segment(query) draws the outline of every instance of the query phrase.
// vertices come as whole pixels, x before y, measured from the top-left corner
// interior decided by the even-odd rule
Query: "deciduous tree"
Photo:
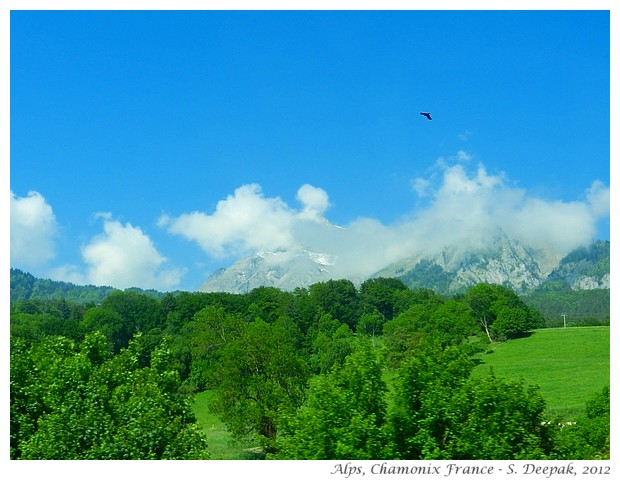
[[[238,437],[257,435],[268,450],[272,448],[277,435],[278,423],[282,415],[297,408],[304,401],[309,371],[307,365],[295,350],[295,341],[288,328],[278,323],[269,324],[259,319],[244,326],[241,336],[222,346],[217,361],[213,366],[217,379],[216,394],[213,408],[220,416],[232,433]]]
[[[293,415],[289,416],[284,437],[278,443],[279,448],[276,458],[309,459],[370,459],[389,458],[391,454],[390,443],[386,430],[386,385],[382,378],[382,365],[376,351],[367,345],[348,357],[343,365],[336,368],[327,375],[320,375],[312,379],[306,403]]]
[[[109,343],[103,334],[96,332],[89,335],[79,344],[62,337],[48,337],[25,352],[22,347],[16,346],[11,367],[11,458],[34,459],[159,459],[208,458],[205,439],[195,422],[188,399],[177,392],[181,381],[173,365],[171,353],[165,341],[152,352],[150,365],[142,366],[140,361],[144,347],[139,336],[132,340],[126,349],[112,357]]]

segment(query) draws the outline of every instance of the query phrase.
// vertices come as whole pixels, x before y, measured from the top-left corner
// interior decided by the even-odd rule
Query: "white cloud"
[[[329,198],[325,190],[308,184],[303,184],[298,190],[297,195],[297,199],[302,203],[303,207],[302,215],[307,218],[316,219],[321,218],[326,209],[329,207]]]
[[[167,259],[158,252],[150,238],[138,227],[113,220],[109,213],[95,215],[104,220],[103,233],[95,237],[81,249],[82,257],[87,266],[84,274],[79,267],[72,265],[63,265],[53,270],[51,274],[52,278],[80,284],[109,285],[118,288],[137,287],[147,289],[169,290],[178,285],[184,273],[184,269],[163,269]]]
[[[218,202],[214,213],[210,215],[197,211],[181,215],[175,219],[168,217],[160,220],[159,224],[167,226],[169,232],[180,235],[189,240],[197,242],[204,251],[215,257],[224,257],[230,255],[239,255],[255,251],[272,250],[285,250],[294,247],[292,224],[296,214],[279,198],[265,198],[259,185],[249,184],[237,188],[233,194]],[[301,196],[308,202],[305,207],[317,207],[320,203],[315,192],[307,191]]]
[[[293,250],[302,248],[330,254],[338,258],[332,270],[336,276],[348,277],[372,274],[387,264],[408,256],[437,252],[447,246],[461,245],[489,241],[500,229],[512,237],[534,245],[549,245],[561,255],[594,239],[596,222],[609,213],[609,188],[595,181],[585,194],[585,200],[569,202],[539,198],[509,184],[505,174],[489,174],[483,165],[467,166],[472,157],[463,151],[447,160],[440,158],[428,178],[416,178],[411,185],[419,196],[427,196],[426,206],[410,213],[406,220],[390,225],[371,218],[359,218],[340,228],[330,225],[323,216],[329,205],[329,197],[325,191],[311,185],[303,185],[296,194],[302,209],[293,209],[278,198],[266,198],[258,185],[244,185],[227,198],[219,202],[213,213],[194,212],[174,218],[162,216],[160,223],[171,232],[196,242],[210,255],[219,257],[248,255],[260,251]]]
[[[602,182],[596,180],[586,192],[586,197],[590,205],[593,215],[602,217],[609,216],[610,212],[610,189],[604,186]]]
[[[10,209],[10,251],[11,265],[20,268],[26,268],[40,266],[53,259],[55,255],[54,238],[57,234],[58,228],[55,216],[51,207],[40,193],[35,191],[30,191],[26,197],[17,197],[11,190]]]
[[[80,285],[93,284],[89,282],[81,267],[77,265],[64,264],[60,266],[52,268],[48,273],[49,278],[53,280],[74,283],[72,284]]]
[[[583,245],[592,240],[596,230],[596,223],[597,217],[593,215],[587,204],[582,202],[549,201],[538,198],[526,198],[518,209],[516,207],[503,226],[507,233],[532,244],[542,245],[546,244],[553,245],[560,254],[565,254],[577,246]]]
[[[419,213],[411,226],[416,232],[424,232],[419,244],[448,245],[463,242],[482,242],[499,228],[511,237],[531,245],[550,246],[562,255],[593,240],[596,230],[596,222],[608,213],[609,188],[596,181],[587,192],[588,201],[575,201],[569,202],[539,198],[531,195],[525,190],[511,186],[507,183],[505,174],[489,175],[481,164],[475,172],[468,173],[462,165],[445,166],[441,183],[436,189],[432,203]]]

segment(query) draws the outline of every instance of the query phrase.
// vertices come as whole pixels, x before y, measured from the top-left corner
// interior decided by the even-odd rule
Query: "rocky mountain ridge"
[[[587,247],[578,248],[562,259],[559,265],[547,278],[547,282],[552,283],[556,283],[572,290],[610,289],[610,242],[606,241],[597,241]]]
[[[552,281],[559,288],[578,290],[588,289],[609,288],[609,241],[598,241],[587,247],[575,250],[563,258],[551,248],[527,246],[502,234],[483,246],[475,248],[459,246],[446,246],[438,254],[413,256],[387,266],[369,277],[397,277],[410,287],[431,288],[439,293],[450,294],[457,293],[476,283],[486,282],[504,285],[520,293],[530,291]],[[327,280],[341,278],[338,274],[338,258],[328,254],[303,250],[296,252],[264,252],[242,259],[228,268],[216,271],[197,291],[216,292],[244,293],[261,286],[270,286],[289,291]],[[348,278],[358,284],[367,278]]]
[[[292,253],[286,252],[261,252],[249,257],[243,258],[230,267],[220,269],[213,273],[204,285],[197,289],[202,292],[215,292],[246,293],[257,287],[266,286],[276,287],[285,290],[292,290],[297,287],[303,287],[333,278],[331,274],[331,268],[336,260],[329,255],[305,250]]]

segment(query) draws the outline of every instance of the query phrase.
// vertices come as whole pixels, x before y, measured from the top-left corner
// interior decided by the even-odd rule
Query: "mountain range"
[[[392,277],[400,279],[409,286],[428,288],[443,294],[459,293],[468,287],[483,282],[501,284],[521,293],[531,291],[549,283],[558,288],[574,290],[609,289],[610,279],[610,241],[597,241],[587,247],[580,248],[563,257],[550,247],[528,246],[501,233],[481,246],[476,247],[461,245],[446,246],[436,254],[418,254],[387,265],[366,278],[348,278],[358,285],[369,277]],[[328,253],[300,250],[295,252],[263,252],[241,259],[231,266],[214,272],[206,282],[197,289],[202,292],[218,292],[245,293],[260,286],[272,286],[289,292],[298,287],[306,287],[315,283],[338,278],[338,257]]]

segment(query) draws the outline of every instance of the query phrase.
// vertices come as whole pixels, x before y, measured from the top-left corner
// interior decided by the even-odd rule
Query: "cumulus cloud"
[[[502,231],[510,237],[532,246],[546,246],[555,249],[560,256],[575,248],[586,244],[594,239],[597,221],[609,214],[609,188],[596,180],[586,192],[585,200],[566,202],[561,200],[540,198],[529,194],[526,190],[510,185],[504,173],[490,175],[482,164],[470,173],[463,165],[444,166],[441,181],[434,191],[432,201],[427,208],[420,211],[410,226],[418,232],[418,243],[428,249],[431,245],[442,246],[460,243],[482,243],[496,232]]]
[[[329,199],[327,193],[322,189],[308,184],[304,184],[299,189],[297,193],[297,198],[303,206],[302,216],[313,219],[317,219],[322,218],[324,212],[329,206]]]
[[[26,197],[18,197],[11,190],[10,205],[10,257],[11,265],[20,268],[27,268],[41,266],[55,257],[54,239],[58,232],[58,226],[52,208],[41,194],[35,191],[29,191]]]
[[[89,243],[82,248],[82,257],[88,265],[87,276],[90,282],[97,284],[109,284],[119,288],[125,288],[133,286],[139,286],[143,288],[168,289],[177,285],[184,272],[180,269],[162,269],[167,259],[158,252],[150,238],[138,227],[107,218],[104,221],[104,233],[96,237]]]
[[[184,273],[184,269],[165,269],[166,258],[159,253],[148,235],[139,228],[128,223],[124,224],[113,219],[110,213],[100,213],[95,216],[103,219],[103,233],[96,236],[88,243],[81,248],[82,257],[86,265],[85,271],[74,265],[63,265],[52,271],[52,277],[79,284],[109,285],[118,288],[139,287],[149,289],[168,290],[179,284],[181,278]]]
[[[258,184],[249,184],[237,188],[233,194],[218,202],[213,215],[197,211],[181,215],[174,219],[167,216],[159,221],[159,225],[166,225],[169,232],[180,235],[189,240],[197,242],[204,251],[215,257],[222,257],[266,250],[284,250],[292,248],[295,242],[292,224],[296,215],[280,198],[266,198]],[[322,200],[316,191],[305,189],[301,195],[306,209],[314,213],[318,213],[317,208],[322,206]]]
[[[597,221],[609,214],[609,188],[597,181],[584,193],[584,200],[569,202],[540,198],[510,184],[505,174],[489,174],[483,165],[471,165],[472,155],[458,151],[454,157],[439,160],[428,178],[418,178],[411,182],[412,188],[427,200],[425,206],[411,212],[399,222],[386,225],[373,218],[357,218],[340,229],[328,223],[324,215],[329,206],[329,196],[323,189],[310,185],[302,185],[296,193],[301,209],[291,208],[279,198],[267,198],[257,184],[241,186],[231,195],[218,203],[213,213],[195,212],[183,214],[176,218],[162,217],[159,223],[170,232],[196,242],[210,255],[221,258],[252,254],[261,251],[289,251],[304,249],[331,254],[337,259],[332,269],[335,275],[351,277],[369,275],[390,263],[405,257],[438,252],[448,246],[479,245],[493,238],[499,231],[533,246],[549,246],[562,255],[593,240]]]

